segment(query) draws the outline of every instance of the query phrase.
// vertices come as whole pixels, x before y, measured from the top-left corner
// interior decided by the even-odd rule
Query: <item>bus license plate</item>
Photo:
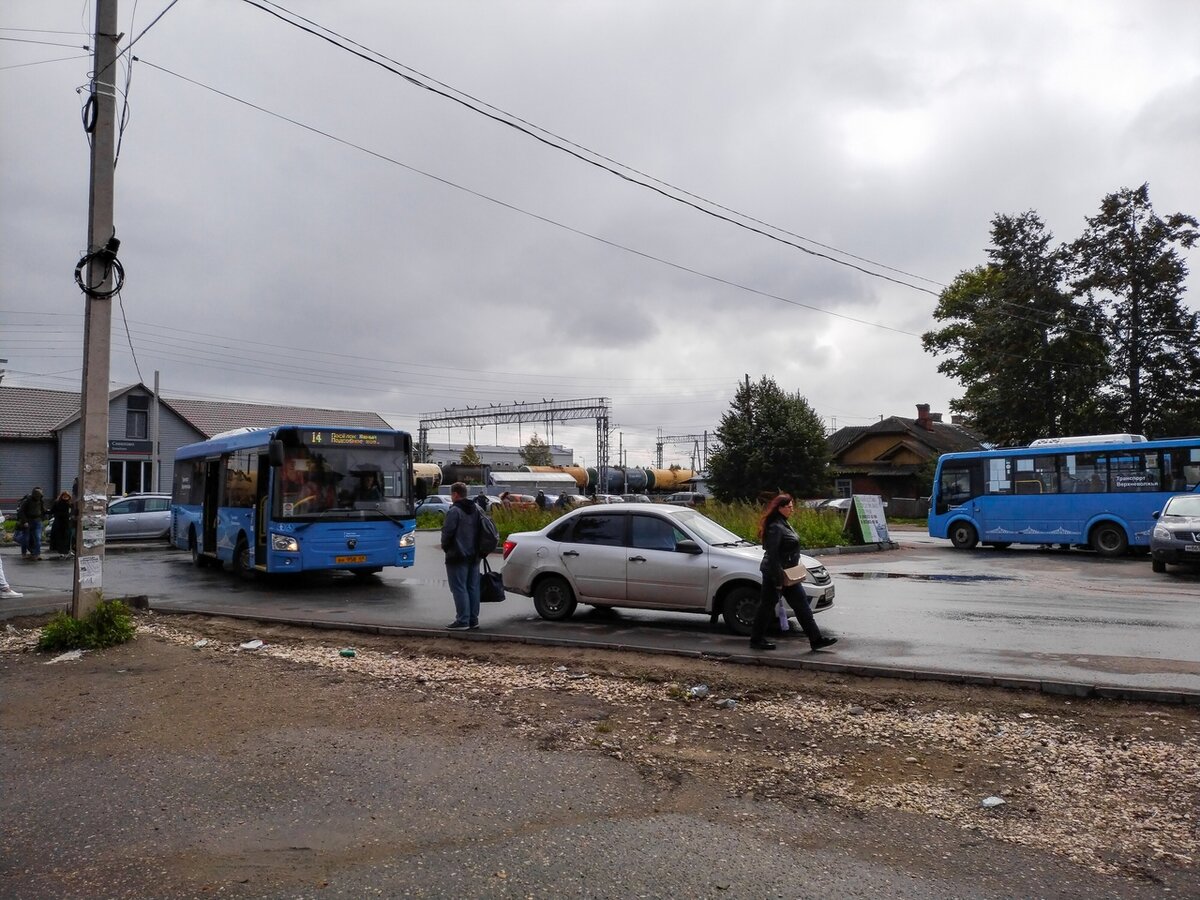
[[[336,556],[334,562],[338,564],[353,563],[363,563],[367,561],[367,555],[347,555],[345,556]]]

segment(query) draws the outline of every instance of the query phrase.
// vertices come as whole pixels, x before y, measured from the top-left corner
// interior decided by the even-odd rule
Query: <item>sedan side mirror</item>
[[[685,539],[676,542],[674,551],[695,555],[703,554],[703,550],[696,541],[689,539]]]

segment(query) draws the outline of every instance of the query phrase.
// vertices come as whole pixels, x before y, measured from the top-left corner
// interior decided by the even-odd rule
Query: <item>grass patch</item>
[[[81,620],[75,619],[60,610],[43,628],[37,644],[37,651],[59,652],[80,649],[100,649],[126,642],[134,636],[135,628],[129,608],[119,600],[101,602]]]
[[[820,548],[844,545],[850,542],[843,532],[844,514],[838,511],[828,511],[797,508],[790,521],[800,538],[802,548]],[[710,502],[697,510],[745,540],[758,542],[758,521],[763,511],[760,505],[742,501],[730,503]],[[497,505],[488,510],[500,533],[502,542],[511,533],[540,530],[567,511],[557,509],[543,510],[535,508],[504,508]],[[443,521],[441,514],[425,513],[417,518],[418,529],[440,529]]]

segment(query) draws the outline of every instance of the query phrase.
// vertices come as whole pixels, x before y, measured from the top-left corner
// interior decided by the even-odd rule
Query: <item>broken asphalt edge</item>
[[[1200,706],[1200,691],[1127,687],[1094,683],[1000,676],[844,662],[829,658],[796,659],[746,652],[715,653],[711,651],[645,647],[616,642],[489,633],[482,630],[450,632],[437,628],[360,624],[323,620],[293,620],[289,618],[176,606],[158,608],[151,605],[151,610],[158,615],[202,615],[252,621],[269,624],[385,635],[561,647],[579,649],[631,652],[776,668],[795,669],[858,677],[940,682],[1036,692],[1069,697]]]

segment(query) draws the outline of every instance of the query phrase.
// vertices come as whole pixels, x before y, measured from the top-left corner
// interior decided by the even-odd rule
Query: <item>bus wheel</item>
[[[1090,534],[1090,547],[1100,555],[1106,557],[1115,557],[1124,555],[1128,549],[1128,541],[1123,528],[1115,523],[1108,522],[1097,525]]]
[[[969,523],[960,521],[952,525],[949,536],[953,546],[957,549],[973,549],[978,543],[978,536],[975,528]]]
[[[570,586],[564,579],[558,576],[549,576],[539,582],[534,592],[534,604],[536,612],[544,619],[555,621],[562,620],[570,617],[576,609],[577,602]]]
[[[232,566],[235,573],[241,578],[247,580],[254,578],[255,571],[250,562],[250,551],[245,536],[239,538],[235,549]]]
[[[208,567],[209,560],[200,551],[199,544],[194,529],[189,531],[189,547],[191,554],[193,565],[198,568],[204,568]]]

